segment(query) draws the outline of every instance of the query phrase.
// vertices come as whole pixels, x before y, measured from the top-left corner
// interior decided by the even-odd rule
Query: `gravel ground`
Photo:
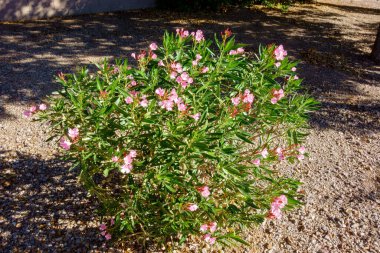
[[[74,70],[76,66],[98,61],[105,57],[124,57],[161,37],[163,30],[184,27],[191,29],[203,29],[208,36],[229,27],[236,33],[237,40],[249,44],[247,50],[257,50],[258,44],[282,43],[293,58],[301,60],[299,71],[308,89],[322,103],[321,110],[314,114],[311,120],[312,131],[307,144],[311,157],[299,165],[280,168],[284,173],[299,178],[304,182],[305,206],[288,214],[281,220],[267,222],[256,229],[246,232],[246,237],[252,246],[233,249],[224,252],[380,252],[380,140],[380,69],[368,57],[380,17],[379,11],[371,9],[324,5],[295,6],[286,14],[259,8],[232,10],[222,14],[181,14],[154,10],[136,11],[112,14],[101,14],[17,23],[0,23],[0,193],[0,252],[43,252],[72,251],[76,252],[101,251],[123,251],[120,247],[108,248],[98,234],[94,202],[76,182],[77,171],[68,171],[68,164],[59,159],[59,153],[53,143],[46,143],[46,127],[22,118],[22,111],[29,106],[44,100],[45,96],[57,88],[51,77],[58,71],[68,72]],[[199,252],[201,248],[195,243],[180,251]],[[202,252],[212,252],[206,247]]]

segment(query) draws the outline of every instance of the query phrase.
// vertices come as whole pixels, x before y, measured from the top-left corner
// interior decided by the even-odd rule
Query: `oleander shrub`
[[[316,106],[316,102],[301,90],[301,81],[296,74],[296,63],[287,59],[287,51],[281,46],[270,45],[260,48],[257,54],[245,51],[242,44],[237,44],[229,29],[212,40],[205,38],[202,31],[190,32],[179,28],[176,34],[165,32],[162,47],[153,42],[147,50],[132,54],[133,60],[131,65],[127,60],[118,60],[112,65],[105,60],[94,73],[85,68],[74,74],[59,74],[57,78],[63,89],[51,95],[49,104],[30,108],[24,115],[28,117],[38,111],[38,119],[49,123],[51,131],[51,140],[55,140],[67,157],[80,171],[79,179],[91,195],[97,198],[101,206],[99,210],[102,220],[99,231],[107,241],[119,239],[137,241],[144,245],[147,240],[163,245],[171,241],[182,243],[190,236],[202,238],[205,243],[212,244],[216,242],[229,245],[234,241],[245,243],[238,235],[243,230],[271,218],[280,218],[282,213],[300,205],[298,189],[300,182],[295,179],[285,177],[273,167],[280,162],[295,162],[304,158],[305,149],[302,145],[308,129],[308,115]]]

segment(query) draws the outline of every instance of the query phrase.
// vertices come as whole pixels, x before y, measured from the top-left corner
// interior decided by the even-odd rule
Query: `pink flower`
[[[181,103],[177,105],[179,111],[185,111],[187,108],[186,104],[182,103]]]
[[[123,158],[125,164],[132,164],[133,160],[134,157],[133,157],[129,154],[125,156],[124,159]]]
[[[208,197],[210,194],[209,187],[207,186],[201,186],[203,187],[198,187],[197,190],[201,195],[203,197]]]
[[[198,121],[200,118],[201,114],[199,113],[197,113],[191,116],[189,117],[191,117],[196,121]]]
[[[107,241],[111,239],[112,238],[111,234],[107,233],[106,235],[105,233],[105,238]]]
[[[130,173],[132,168],[133,168],[132,164],[124,164],[121,168],[121,172],[125,174],[129,174]]]
[[[129,155],[130,157],[135,158],[137,155],[137,151],[135,150],[130,150]]]
[[[285,159],[285,155],[283,153],[279,153],[278,156],[278,160],[281,161]]]
[[[189,77],[191,78],[188,78],[187,82],[189,83],[187,84],[192,84],[193,82],[193,78]]]
[[[193,60],[192,63],[193,66],[197,66],[198,65],[198,61],[197,60]]]
[[[284,90],[282,89],[278,90],[274,90],[273,95],[279,99],[283,98],[285,95],[284,94]]]
[[[217,223],[215,222],[211,222],[208,224],[210,232],[212,232],[212,233],[216,231],[217,227]]]
[[[130,91],[130,94],[135,97],[138,97],[136,96],[140,93],[137,91],[134,90]]]
[[[170,78],[173,79],[175,79],[177,75],[177,73],[173,71],[170,73]]]
[[[200,54],[196,54],[196,60],[198,61],[203,58],[202,57]]]
[[[176,78],[177,83],[182,83],[183,81],[183,79],[182,78],[179,74]]]
[[[175,89],[173,88],[170,93],[169,100],[174,102],[177,103],[178,99],[178,95]]]
[[[119,160],[120,159],[116,156],[113,156],[112,159],[113,162],[118,162]]]
[[[74,139],[78,137],[79,135],[79,129],[77,128],[69,128],[68,131],[68,136],[72,139]]]
[[[240,97],[238,96],[231,99],[231,100],[233,104],[233,105],[238,106],[240,102]]]
[[[35,106],[31,106],[33,107],[30,107],[29,111],[32,113],[36,112],[37,111],[37,107]]]
[[[307,149],[303,146],[301,146],[298,150],[300,154],[304,154],[306,150]]]
[[[165,93],[165,90],[161,88],[157,88],[155,91],[155,93],[161,97],[163,97]]]
[[[273,97],[271,98],[271,102],[272,104],[276,104],[279,100],[285,96],[284,94],[284,90],[282,89],[278,89],[280,90],[273,90]]]
[[[209,241],[211,237],[211,235],[209,234],[205,234],[203,237],[203,238],[206,242],[210,242]]]
[[[69,147],[73,144],[69,141],[71,140],[66,140],[66,139],[62,137],[60,140],[60,145],[63,149],[68,150],[71,148]]]
[[[29,110],[27,110],[23,112],[23,116],[26,118],[28,118],[32,116],[32,112]]]
[[[211,237],[209,240],[209,244],[211,245],[215,244],[216,240],[216,238],[215,237]]]
[[[279,100],[275,97],[273,97],[272,99],[271,97],[271,102],[272,104],[276,104],[278,101]]]
[[[292,71],[294,72],[298,69],[296,67],[292,67],[291,70]]]
[[[240,48],[242,47],[239,48],[235,51],[239,54],[243,54],[245,52],[244,48]]]
[[[158,47],[156,43],[151,43],[149,47],[152,51],[157,50]]]
[[[134,80],[132,80],[130,84],[131,84],[132,88],[133,87],[137,85],[137,82]]]
[[[281,65],[281,62],[277,62],[274,64],[278,69]]]
[[[296,74],[294,77],[294,80],[298,80],[299,78]]]
[[[204,36],[202,31],[201,30],[197,30],[195,34],[195,40],[198,42],[202,41],[203,39],[204,41]]]
[[[160,107],[167,110],[168,111],[172,111],[174,105],[173,101],[169,100],[165,100],[161,101],[158,103]]]
[[[211,235],[209,234],[205,234],[203,237],[204,241],[212,245],[213,244],[215,243],[216,239],[215,237],[211,237]]]
[[[131,53],[131,57],[135,59],[136,59],[136,54],[135,53]]]
[[[286,55],[287,57],[287,52],[288,51],[284,50],[283,45],[281,45],[275,49],[274,52],[276,60],[283,60]]]
[[[200,231],[202,232],[206,232],[207,231],[209,227],[208,224],[202,224],[200,227]]]
[[[201,69],[201,73],[206,73],[210,70],[209,69],[208,67],[204,67]]]
[[[305,158],[303,154],[299,154],[298,156],[297,154],[297,158],[300,162],[301,161]]]
[[[101,223],[99,227],[100,231],[103,231],[107,229],[107,228],[106,224],[102,223],[102,225]]]
[[[181,78],[186,81],[187,81],[190,76],[189,75],[187,72],[183,72],[181,75]]]
[[[175,70],[179,73],[181,73],[183,71],[182,66],[180,63],[176,63],[175,66]]]
[[[178,35],[182,38],[185,38],[189,36],[189,31],[185,30],[182,28],[180,29],[176,29],[177,35]]]
[[[46,104],[40,104],[39,106],[39,110],[43,111],[47,109],[47,108]]]
[[[184,90],[189,84],[185,81],[181,81],[183,82],[180,82],[182,88],[183,86]]]
[[[114,218],[111,218],[110,223],[112,227],[115,223],[115,222]]]
[[[252,160],[252,163],[257,166],[259,166],[261,162],[260,163],[260,159],[254,159],[256,160]]]
[[[143,49],[139,55],[137,55],[137,60],[141,60],[142,59],[146,56],[146,53]]]
[[[157,55],[153,53],[151,56],[152,59],[157,59]]]
[[[272,205],[271,203],[272,208],[281,208],[281,209],[285,207],[285,206],[288,202],[287,197],[284,195],[280,195],[282,196],[277,197],[273,200]]]
[[[165,66],[162,60],[161,59],[158,63],[158,66]]]
[[[250,93],[250,92],[247,88],[244,93],[243,100],[244,103],[247,103],[252,104],[254,100],[254,95]]]
[[[277,208],[274,208],[272,207],[269,212],[267,216],[270,219],[281,219],[282,215],[281,213],[281,209]]]
[[[141,100],[139,104],[141,105],[139,106],[146,107],[148,106],[148,100],[147,100],[145,95],[141,97]]]
[[[126,103],[129,104],[133,103],[133,98],[129,97],[128,96],[125,100]]]
[[[192,212],[197,210],[198,208],[199,207],[195,204],[189,204],[186,206],[186,210],[191,211]]]
[[[267,158],[269,154],[267,149],[265,148],[266,149],[262,150],[261,154],[263,158]]]
[[[236,55],[237,53],[237,51],[235,50],[231,50],[229,53],[229,55]]]

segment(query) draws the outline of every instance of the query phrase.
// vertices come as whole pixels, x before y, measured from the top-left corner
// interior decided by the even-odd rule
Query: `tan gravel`
[[[193,14],[182,14],[153,10],[135,11],[113,14],[102,14],[18,23],[0,23],[0,252],[122,251],[121,247],[109,249],[98,234],[94,202],[76,182],[77,171],[67,172],[69,164],[59,159],[55,145],[45,142],[46,127],[21,117],[22,111],[29,106],[44,100],[45,96],[57,88],[51,76],[58,71],[68,72],[74,70],[76,66],[98,61],[105,57],[126,57],[131,51],[145,47],[152,41],[159,41],[165,29],[173,30],[179,27],[204,30],[207,36],[231,26],[239,41],[249,44],[247,50],[256,50],[259,44],[282,43],[291,55],[301,60],[299,70],[307,88],[322,103],[320,111],[314,114],[311,120],[312,131],[307,144],[311,157],[297,166],[280,166],[283,172],[301,179],[304,183],[305,198],[303,207],[286,215],[282,220],[269,222],[245,234],[252,245],[224,251],[227,252],[380,252],[380,122],[380,69],[367,56],[374,41],[377,26],[380,21],[380,12],[370,9],[320,5],[305,5],[292,8],[287,14],[260,8],[235,10],[222,14],[209,13]],[[196,252],[202,250],[194,243],[185,250]],[[212,252],[205,248],[202,252]]]

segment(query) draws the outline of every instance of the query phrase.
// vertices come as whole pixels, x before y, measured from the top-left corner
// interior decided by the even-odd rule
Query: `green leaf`
[[[250,246],[250,244],[238,236],[232,233],[229,233],[225,235],[220,238],[229,238],[234,240],[247,246]]]

